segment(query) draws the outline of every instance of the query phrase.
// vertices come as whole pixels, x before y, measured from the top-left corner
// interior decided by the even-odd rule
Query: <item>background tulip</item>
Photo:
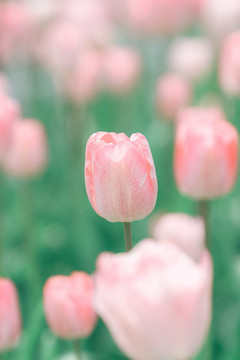
[[[216,108],[188,108],[182,110],[179,115],[179,120],[176,134],[175,145],[174,168],[176,182],[180,192],[193,198],[205,200],[224,195],[231,191],[236,179],[238,164],[238,147],[239,137],[237,131],[234,126],[225,120],[222,112]]]
[[[46,136],[44,128],[42,124],[36,120],[28,120],[17,121],[12,129],[11,140],[3,157],[2,164],[4,171],[9,175],[20,178],[25,178],[35,176],[42,172],[46,166],[48,154]]]
[[[74,272],[69,277],[60,275],[54,276],[48,279],[44,287],[43,294],[43,300],[45,315],[49,326],[54,333],[60,337],[70,339],[75,339],[85,337],[89,335],[92,332],[96,322],[96,315],[92,307],[93,285],[92,277],[83,272]]]
[[[152,230],[153,238],[154,238],[160,241],[169,241],[180,247],[183,250],[196,261],[201,258],[202,252],[204,247],[205,237],[205,230],[203,218],[190,216],[186,214],[182,213],[167,213],[158,218],[155,222]]]
[[[111,222],[130,222],[135,220],[139,220],[147,216],[153,209],[155,205],[157,196],[157,182],[155,169],[149,145],[145,137],[141,134],[133,134],[129,139],[124,133],[118,134],[114,133],[98,132],[89,138],[86,149],[85,176],[85,181],[88,197],[92,206],[97,213]]]
[[[16,288],[14,284],[11,280],[4,278],[0,278],[0,352],[10,349],[16,345],[20,337],[21,331],[21,317],[19,305],[18,296]]]
[[[115,255],[108,253],[104,253],[98,258],[95,279],[95,308],[97,312],[103,319],[117,344],[128,357],[135,360],[179,360],[192,358],[200,349],[208,332],[211,316],[212,262],[208,252],[204,250],[199,263],[195,262],[177,247],[168,242],[158,243],[152,240],[144,240],[128,253]]]

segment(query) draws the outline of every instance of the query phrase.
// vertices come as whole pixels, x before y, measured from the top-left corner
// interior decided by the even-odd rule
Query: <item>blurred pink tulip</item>
[[[176,182],[180,192],[193,198],[198,199],[209,199],[221,196],[230,192],[234,185],[237,176],[238,160],[238,147],[239,137],[236,128],[225,119],[223,113],[217,108],[187,108],[180,111],[175,143],[175,150],[174,169]]]
[[[219,65],[219,80],[221,87],[226,94],[233,95],[240,95],[240,30],[227,36],[224,40],[222,46]]]
[[[128,24],[134,30],[144,34],[147,33],[157,33],[161,32],[169,34],[179,31],[187,27],[192,20],[194,9],[192,0],[184,0],[180,1],[176,0],[124,0],[122,5],[123,9],[123,18]]]
[[[18,296],[16,288],[14,284],[11,280],[4,278],[0,278],[0,352],[11,349],[16,346],[20,338],[21,332],[21,315],[19,305]]]
[[[43,171],[46,166],[48,154],[45,130],[42,124],[36,120],[28,119],[15,122],[13,127],[10,141],[2,160],[2,165],[4,170],[8,175],[20,178],[34,177]]]
[[[97,318],[92,306],[93,288],[93,282],[91,276],[83,272],[74,272],[69,276],[62,276],[60,275],[54,276],[48,279],[44,287],[43,294],[43,302],[46,319],[49,326],[52,331],[61,338],[74,339],[86,337],[93,331]]]
[[[235,29],[239,28],[240,20],[240,0],[205,0],[203,3],[201,14],[204,30],[213,38],[215,45],[218,41],[220,43],[223,37]]]
[[[200,349],[207,335],[211,319],[212,267],[212,262],[208,251],[204,250],[198,263],[196,263],[180,249],[169,242],[156,242],[152,240],[143,240],[127,254],[118,254],[104,253],[99,256],[97,263],[97,270],[95,276],[95,296],[94,305],[97,312],[103,319],[120,349],[130,358],[136,360],[180,360],[192,358]]]
[[[155,101],[157,110],[160,116],[162,116],[167,120],[173,121],[175,118],[179,109],[190,104],[192,93],[192,88],[191,84],[188,79],[180,75],[168,72],[162,75],[158,78],[155,97]]]
[[[15,122],[19,119],[20,115],[20,107],[18,103],[14,100],[10,98],[5,95],[0,93],[0,161],[1,161],[8,146],[10,142]]]
[[[153,238],[160,241],[169,241],[180,247],[183,250],[196,261],[200,259],[204,248],[205,240],[205,228],[203,219],[199,217],[195,217],[182,213],[168,213],[161,216],[155,223],[153,229]]]
[[[209,40],[205,38],[197,37],[181,37],[173,41],[168,51],[168,57],[167,62],[169,69],[185,76],[194,81],[199,81],[209,73],[213,64],[213,48]]]
[[[140,55],[137,51],[132,48],[128,47],[120,46],[112,46],[107,49],[104,55],[103,72],[102,77],[105,85],[109,92],[120,94],[129,92],[136,84],[139,79],[141,73],[142,67],[142,63]]]
[[[141,133],[134,134],[129,138],[123,133],[119,134],[103,132],[99,132],[94,134],[89,138],[86,149],[85,176],[85,180],[86,188],[89,200],[96,213],[111,222],[129,222],[142,219],[151,213],[155,205],[157,196],[157,182],[155,169],[150,148],[146,139]]]
[[[0,2],[0,35],[1,33],[0,42],[0,61],[6,61],[11,60],[16,49],[21,50],[20,47],[26,45],[26,41],[28,37],[31,21],[28,13],[27,8],[23,2],[11,0],[12,1]]]
[[[7,76],[5,74],[0,72],[0,96],[5,95],[9,93],[10,86]]]
[[[79,103],[85,103],[90,101],[94,99],[99,92],[101,88],[101,83],[100,83],[102,71],[102,54],[97,50],[91,48],[83,52],[84,53],[80,55],[78,60],[72,70],[67,77],[65,81],[64,91],[67,97],[74,102]]]

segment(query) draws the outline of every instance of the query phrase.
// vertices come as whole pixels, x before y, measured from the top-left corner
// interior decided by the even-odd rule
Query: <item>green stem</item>
[[[203,201],[199,201],[198,208],[199,206],[199,215],[203,218],[205,226],[206,246],[211,254],[210,228],[210,224],[209,223],[210,217],[209,206],[209,202],[206,200],[201,200]],[[212,338],[213,340],[212,331],[212,326],[210,326],[208,337],[203,351],[203,356],[204,360],[211,360],[213,357],[213,343]]]
[[[80,341],[78,340],[74,340],[73,342],[73,346],[75,354],[77,360],[82,360],[81,352]]]
[[[131,227],[131,223],[127,222],[124,222],[123,224],[124,228],[124,232],[125,246],[127,252],[131,250],[133,247],[132,238]]]

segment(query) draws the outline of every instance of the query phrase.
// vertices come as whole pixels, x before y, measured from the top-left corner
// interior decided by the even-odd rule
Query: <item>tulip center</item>
[[[107,134],[103,136],[101,140],[102,140],[106,143],[111,143],[116,144],[116,142],[112,135],[108,134]]]

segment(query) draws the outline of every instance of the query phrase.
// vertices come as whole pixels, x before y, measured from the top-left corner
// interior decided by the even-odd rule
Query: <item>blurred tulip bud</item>
[[[121,46],[112,46],[107,49],[104,55],[103,72],[103,80],[105,85],[109,92],[120,94],[128,92],[134,87],[139,79],[141,73],[142,67],[142,61],[139,53],[134,49]]]
[[[225,120],[224,115],[218,108],[187,108],[180,111],[175,142],[175,148],[174,169],[176,182],[180,192],[190,197],[197,199],[210,199],[224,195],[230,192],[235,182],[237,176],[238,160],[238,147],[239,137],[236,128],[231,124]]]
[[[16,121],[19,119],[20,115],[20,106],[15,100],[11,99],[5,95],[0,93],[0,159],[1,161],[3,157],[10,142],[14,126]]]
[[[200,259],[204,248],[205,238],[205,228],[203,219],[200,217],[195,217],[182,213],[168,213],[163,215],[155,221],[154,225],[152,230],[154,239],[161,241],[169,241],[180,247],[183,250],[196,261]]]
[[[194,8],[193,5],[192,0],[184,0],[180,1],[174,0],[125,0],[122,2],[123,14],[123,20],[128,23],[129,27],[136,31],[144,34],[162,33],[171,34],[187,27],[192,20]]]
[[[19,178],[23,178],[34,177],[43,171],[46,166],[48,154],[45,130],[42,124],[36,120],[29,119],[16,122],[13,127],[10,141],[2,160],[2,165],[4,170],[8,175]]]
[[[220,58],[219,69],[219,79],[220,85],[224,92],[231,95],[240,95],[240,31],[237,31],[227,36],[223,42],[222,47]]]
[[[101,80],[102,66],[102,53],[95,49],[88,49],[80,55],[78,60],[66,80],[64,90],[67,97],[74,102],[81,103],[85,103],[90,101],[94,99],[99,92],[101,87],[100,78]]]
[[[74,272],[69,276],[62,276],[60,275],[54,276],[48,279],[44,287],[43,294],[43,302],[46,319],[49,326],[53,333],[62,338],[71,339],[83,338],[91,334],[94,328],[97,318],[92,306],[93,288],[93,282],[91,276],[83,272]]]
[[[156,89],[155,100],[157,111],[159,115],[164,117],[164,119],[172,121],[174,120],[177,114],[178,110],[182,107],[189,105],[191,100],[192,94],[192,88],[191,84],[188,79],[180,75],[172,73],[165,73],[158,78],[157,86]]]
[[[21,314],[20,312],[18,296],[16,288],[14,284],[11,280],[4,278],[0,278],[0,339],[0,352],[11,349],[16,346],[20,338],[21,332]]]
[[[215,43],[217,41],[221,41],[222,37],[239,27],[240,19],[240,0],[205,0],[203,4],[202,11],[202,17],[203,25],[208,34],[213,38]]]
[[[167,59],[169,69],[185,76],[194,81],[199,81],[209,73],[213,64],[213,48],[211,44],[207,39],[198,37],[183,37],[175,40],[172,44],[169,49],[168,56],[168,61]]]
[[[157,196],[157,182],[154,163],[149,145],[145,137],[141,133],[134,134],[129,138],[123,133],[120,134],[103,132],[99,132],[94,134],[89,138],[86,149],[85,176],[85,181],[87,193],[90,202],[97,214],[111,222],[129,222],[142,219],[151,213],[155,205]]]
[[[99,256],[97,263],[97,270],[95,276],[95,296],[94,305],[97,312],[103,319],[117,344],[128,357],[135,360],[180,360],[193,358],[200,349],[207,335],[211,319],[212,267],[212,262],[208,251],[204,250],[198,263],[196,263],[180,249],[169,242],[156,242],[152,240],[143,240],[127,254],[116,254],[104,253]]]

